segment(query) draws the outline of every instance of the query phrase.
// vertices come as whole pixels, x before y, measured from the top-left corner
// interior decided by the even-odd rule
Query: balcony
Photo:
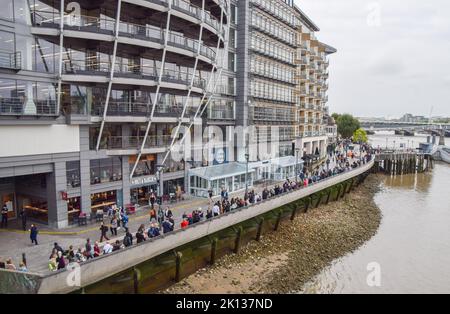
[[[107,150],[139,150],[141,147],[144,140],[144,136],[112,136],[108,138],[107,145]],[[147,137],[145,144],[144,149],[165,148],[169,147],[172,143],[172,139],[170,135],[164,135],[158,136],[152,135]]]
[[[111,62],[104,62],[93,59],[88,60],[64,60],[63,71],[64,74],[91,75],[101,76],[106,78],[110,73],[111,69]],[[137,65],[129,65],[121,67],[116,67],[114,74],[115,78],[126,78],[148,80],[157,82],[160,73],[153,67],[140,65],[136,64]],[[190,86],[192,73],[165,69],[162,78],[162,82],[180,84],[184,86]],[[193,83],[193,87],[204,89],[206,88],[206,80],[195,76]]]
[[[57,116],[56,109],[56,100],[33,100],[28,103],[26,102],[26,98],[0,98],[0,115],[3,116]]]
[[[107,116],[120,117],[120,116],[143,117],[151,117],[152,106],[151,104],[142,102],[129,102],[111,101],[108,106]],[[154,117],[181,117],[184,105],[180,104],[175,106],[163,105],[155,105]],[[92,109],[92,115],[97,116],[102,116],[105,108],[104,102],[100,105],[94,106]],[[198,108],[191,107],[187,107],[184,116],[187,117],[194,116]]]
[[[21,52],[6,52],[0,51],[0,68],[12,70],[18,72],[21,68]]]
[[[222,110],[218,109],[211,109],[209,110],[208,111],[208,118],[214,120],[234,120],[235,118],[235,114],[233,110],[226,109]]]
[[[110,37],[105,37],[105,41],[111,41],[114,33],[116,21],[108,18],[102,17],[83,16],[85,15],[75,16],[70,15],[64,17],[64,29],[69,30],[98,33],[108,35]],[[166,33],[164,29],[149,25],[143,25],[125,22],[119,22],[119,35],[122,37],[148,41],[161,45],[165,44],[165,37]],[[193,39],[188,38],[176,32],[169,31],[167,40],[168,46],[175,47],[181,49],[187,50],[195,54],[199,49],[200,44],[200,55],[209,59],[210,64],[214,62],[216,55],[215,50]],[[36,25],[41,27],[58,28],[60,18],[36,12],[34,15],[37,18]],[[126,43],[126,40],[119,39],[119,42]]]

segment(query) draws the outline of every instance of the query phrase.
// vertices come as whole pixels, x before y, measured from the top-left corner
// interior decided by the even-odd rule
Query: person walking
[[[22,210],[20,213],[21,220],[22,224],[22,228],[24,232],[25,231],[27,230],[27,218],[26,211],[27,210],[23,209]]]
[[[30,230],[30,235],[31,243],[37,245],[38,245],[37,237],[38,235],[38,231],[37,227],[33,224],[32,224],[30,229],[29,232]]]
[[[129,220],[128,215],[124,212],[121,217],[122,222],[122,226],[125,230],[125,233],[128,233],[129,230],[128,225]]]
[[[154,192],[153,191],[152,189],[150,195],[149,200],[151,207],[151,209],[154,209],[154,205],[156,200],[156,196]]]
[[[108,227],[104,225],[103,221],[99,229],[101,233],[100,242],[103,242],[103,239],[109,240],[109,238],[107,236]]]
[[[118,222],[116,217],[113,217],[111,221],[111,228],[110,226],[112,236],[117,236]]]
[[[1,227],[3,228],[7,228],[8,224],[8,208],[6,203],[4,203],[4,204],[1,211],[1,218],[2,216],[1,223]]]

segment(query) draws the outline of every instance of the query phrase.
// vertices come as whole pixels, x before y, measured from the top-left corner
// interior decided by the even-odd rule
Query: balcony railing
[[[107,116],[112,116],[117,117],[121,116],[150,117],[152,109],[152,105],[145,102],[132,102],[110,101],[108,107]],[[180,104],[175,106],[163,105],[155,105],[154,117],[181,117],[184,105]],[[100,105],[94,106],[92,109],[92,115],[98,116],[99,115],[103,115],[105,107],[104,102]],[[188,106],[185,112],[185,117],[189,117],[195,115],[197,108]]]
[[[233,110],[226,109],[222,110],[218,109],[212,109],[208,110],[208,117],[209,119],[220,120],[233,120],[235,119],[235,115]]]
[[[0,68],[8,69],[17,71],[21,69],[21,52],[6,52],[0,51]]]
[[[111,69],[111,63],[109,62],[96,61],[94,58],[89,60],[64,60],[64,67],[63,69],[65,74],[74,74],[97,75],[105,76],[109,74]],[[139,65],[134,65],[128,66],[116,67],[114,72],[116,77],[123,77],[144,79],[157,81],[159,75],[158,71],[154,67]],[[165,69],[162,78],[163,82],[173,83],[187,85],[191,84],[192,73]],[[198,88],[205,89],[206,87],[206,79],[200,79],[197,75],[194,79],[193,86]]]
[[[56,116],[56,100],[38,100],[34,99],[31,104],[27,104],[26,98],[0,98],[0,115],[19,116]]]
[[[140,149],[144,140],[144,136],[112,136],[108,138],[107,145],[107,149],[111,150],[120,149]],[[167,147],[171,144],[172,140],[171,135],[161,135],[159,136],[153,135],[147,137],[144,148],[148,149],[155,148],[163,148]]]
[[[65,28],[69,29],[110,34],[114,32],[116,22],[108,18],[87,16],[82,15],[78,16],[69,15],[64,17]],[[161,28],[149,25],[143,25],[125,22],[119,22],[119,32],[121,36],[147,40],[161,44],[165,43],[165,30]],[[191,39],[173,31],[169,31],[168,38],[168,45],[183,49],[196,53],[200,45],[200,55],[204,56],[212,60],[215,59],[216,53],[213,49],[198,42],[198,40]],[[39,12],[34,15],[36,18],[36,24],[41,26],[54,28],[59,26],[60,17],[56,17],[51,14],[47,14],[42,12]]]

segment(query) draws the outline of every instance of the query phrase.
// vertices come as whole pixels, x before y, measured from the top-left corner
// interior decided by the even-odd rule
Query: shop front
[[[246,177],[247,169],[245,164],[237,163],[229,163],[216,166],[205,167],[193,169],[190,169],[188,174],[189,180],[189,191],[190,195],[198,197],[208,197],[208,191],[212,191],[213,196],[220,195],[221,191],[224,189],[230,193],[244,191],[246,187]],[[253,183],[254,169],[249,168],[247,176],[248,180],[248,187],[252,187]]]
[[[113,191],[109,191],[91,194],[91,211],[94,213],[99,210],[103,210],[105,213],[107,210],[107,208],[113,206],[113,205],[122,206],[122,204],[120,204],[120,198],[121,190],[111,190]]]
[[[144,206],[149,205],[149,197],[152,192],[157,193],[157,179],[155,175],[149,175],[151,176],[136,177],[131,180],[131,191],[130,189],[131,202],[133,205]]]
[[[250,168],[254,169],[255,173],[255,180],[259,183],[266,183],[270,182],[283,181],[287,179],[292,179],[296,177],[296,171],[302,171],[304,161],[293,156],[285,156],[287,157],[276,158],[276,159],[260,162],[255,162],[250,164]]]

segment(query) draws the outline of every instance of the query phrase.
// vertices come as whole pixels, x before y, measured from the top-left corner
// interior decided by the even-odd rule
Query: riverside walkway
[[[175,231],[119,251],[96,258],[80,265],[81,286],[87,286],[114,274],[119,273],[136,265],[178,247],[237,224],[241,222],[261,215],[281,206],[292,203],[298,200],[367,172],[372,168],[375,161],[371,161],[355,169],[330,177],[310,186],[295,190],[289,193],[285,193],[262,202],[251,205],[193,225],[186,229],[179,229]],[[36,283],[36,293],[67,293],[80,288],[67,285],[67,280],[71,273],[70,271],[62,270],[57,272],[27,276],[33,278],[32,282]],[[45,262],[48,258],[49,251],[44,251]],[[188,209],[183,206],[181,213]],[[208,199],[203,201],[208,203]]]

